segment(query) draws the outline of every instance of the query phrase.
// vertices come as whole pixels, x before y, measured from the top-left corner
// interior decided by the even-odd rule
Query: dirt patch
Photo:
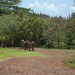
[[[40,52],[45,54],[49,56],[45,58],[43,57],[32,57],[18,58],[14,58],[1,62],[0,63],[0,75],[75,75],[75,70],[72,69],[64,66],[62,62],[62,60],[68,55],[66,53],[57,51],[48,50],[36,49],[36,52]]]

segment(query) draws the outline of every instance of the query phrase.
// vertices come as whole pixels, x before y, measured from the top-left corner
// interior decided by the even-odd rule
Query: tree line
[[[19,43],[21,39],[28,40],[34,40],[36,42],[36,46],[39,47],[54,48],[66,48],[68,49],[75,48],[75,13],[73,13],[69,16],[66,18],[61,16],[57,17],[58,16],[52,17],[51,17],[45,14],[39,13],[41,14],[36,14],[33,10],[25,8],[20,7],[16,5],[16,4],[20,2],[20,0],[7,0],[7,3],[6,0],[1,1],[1,0],[0,1],[0,46],[3,46],[4,43],[7,42],[7,46],[15,46],[15,47],[19,46]]]

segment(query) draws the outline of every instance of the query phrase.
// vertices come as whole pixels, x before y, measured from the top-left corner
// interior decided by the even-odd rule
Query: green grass
[[[56,51],[64,53],[67,55],[65,59],[61,61],[65,64],[64,65],[73,69],[75,69],[75,49],[51,49],[52,51]]]
[[[43,56],[44,58],[45,55],[41,53],[37,52],[33,51],[35,52],[31,51],[28,51],[19,49],[13,48],[0,48],[0,60],[2,60],[10,58],[20,57],[31,56]]]
[[[74,55],[69,56],[62,62],[66,65],[65,66],[71,67],[69,68],[75,69],[75,53]]]

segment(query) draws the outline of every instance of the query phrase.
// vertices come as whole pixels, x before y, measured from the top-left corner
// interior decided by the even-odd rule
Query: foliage
[[[14,10],[16,12],[15,6],[16,7],[18,8],[17,5],[18,4],[22,1],[20,0],[0,0],[0,15],[5,14],[7,14],[12,13],[10,12]]]
[[[67,58],[63,61],[65,65],[71,68],[75,69],[75,55],[73,55]]]
[[[34,40],[36,42],[36,46],[40,47],[55,48],[66,48],[70,49],[75,47],[74,41],[75,39],[75,13],[71,13],[73,14],[67,18],[61,17],[62,16],[56,17],[58,16],[52,17],[51,17],[45,14],[39,13],[41,14],[36,14],[33,10],[25,8],[22,8],[14,5],[19,2],[21,1],[19,0],[16,1],[18,2],[9,3],[10,6],[12,6],[12,8],[14,9],[10,10],[6,8],[4,8],[0,9],[1,14],[0,17],[0,44],[2,47],[2,42],[5,41],[6,41],[10,42],[10,46],[19,46],[19,43],[21,39],[27,40],[31,40],[29,41]],[[8,3],[10,0],[6,0],[9,1],[5,3],[7,4],[4,3],[6,2],[4,2],[0,4],[5,4],[5,5],[8,4]],[[15,1],[17,0],[13,0]]]

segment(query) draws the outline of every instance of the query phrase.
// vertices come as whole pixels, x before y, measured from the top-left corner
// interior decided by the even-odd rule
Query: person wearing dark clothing
[[[32,41],[31,44],[32,51],[34,51],[35,43],[36,42]]]

